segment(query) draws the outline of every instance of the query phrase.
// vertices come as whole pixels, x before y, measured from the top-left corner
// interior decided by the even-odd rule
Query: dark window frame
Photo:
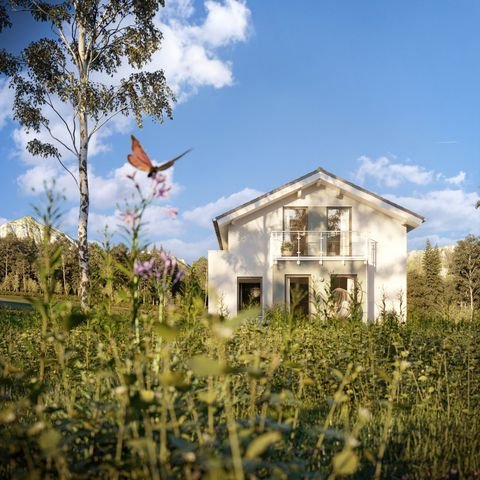
[[[307,303],[306,301],[307,307],[307,312],[303,312],[307,318],[312,314],[311,307],[311,275],[307,274],[285,274],[285,298],[288,309],[290,312],[291,304],[291,279],[301,278],[302,279],[307,279]]]
[[[250,285],[258,284],[260,289],[259,302],[259,307],[263,309],[263,293],[264,295],[263,286],[263,276],[241,276],[237,278],[237,311],[239,312],[247,308],[247,304],[243,300],[242,285]],[[257,288],[252,286],[251,288]]]

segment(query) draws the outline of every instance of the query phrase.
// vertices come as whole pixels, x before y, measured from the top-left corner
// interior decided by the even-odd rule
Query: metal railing
[[[273,260],[298,258],[307,259],[334,259],[365,260],[375,264],[376,242],[356,231],[271,231],[270,247]]]

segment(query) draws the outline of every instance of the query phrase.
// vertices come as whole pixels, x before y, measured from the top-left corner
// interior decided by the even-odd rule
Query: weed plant
[[[55,297],[49,279],[61,252],[51,252],[46,241],[42,265],[44,294],[34,311],[0,310],[0,477],[5,478],[124,479],[161,479],[324,478],[447,479],[480,477],[480,327],[479,323],[413,319],[404,324],[390,314],[384,322],[373,324],[322,317],[298,318],[278,307],[269,312],[260,325],[257,311],[251,309],[232,319],[206,315],[203,298],[196,298],[187,284],[183,287],[186,294],[168,299],[170,277],[165,274],[166,262],[161,266],[139,263],[141,216],[148,204],[143,197],[138,208],[132,206],[129,229],[131,245],[125,295],[129,299],[129,312],[116,313],[108,287],[87,315],[75,311],[72,305]],[[139,283],[148,274],[165,295],[160,305],[145,307],[139,300]],[[56,221],[55,198],[50,196],[51,213],[44,218],[47,227]],[[111,275],[112,259],[106,257],[106,275]]]

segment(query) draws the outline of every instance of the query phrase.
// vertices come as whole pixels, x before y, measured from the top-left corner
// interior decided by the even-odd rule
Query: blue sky
[[[90,158],[92,196],[90,237],[97,240],[106,222],[114,229],[119,220],[116,206],[128,193],[126,157],[130,149],[130,133],[136,134],[152,158],[160,162],[191,146],[195,149],[170,171],[173,188],[170,198],[155,205],[148,214],[148,239],[190,262],[216,246],[211,217],[300,176],[319,166],[399,203],[427,217],[427,223],[409,234],[409,249],[422,248],[427,238],[440,245],[453,243],[469,233],[480,234],[480,211],[473,209],[480,193],[480,55],[480,3],[466,0],[454,2],[444,0],[391,2],[368,0],[300,0],[295,3],[275,0],[169,0],[158,19],[165,36],[164,48],[154,59],[154,66],[163,68],[179,99],[173,118],[160,125],[147,120],[140,131],[131,119],[116,120],[95,139]],[[3,187],[0,193],[0,223],[30,214],[36,199],[30,188],[41,189],[43,180],[54,175],[67,195],[63,228],[74,236],[78,205],[74,184],[54,162],[29,157],[24,148],[27,137],[10,118],[11,92],[0,78],[0,130],[3,165]],[[0,37],[2,45],[18,46],[32,28],[18,22],[19,29]],[[165,212],[166,205],[180,209],[176,219],[171,219]],[[66,155],[65,161],[73,166],[73,160]]]

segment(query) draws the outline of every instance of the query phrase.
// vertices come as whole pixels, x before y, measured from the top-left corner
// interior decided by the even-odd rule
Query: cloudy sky
[[[147,121],[139,130],[132,118],[116,118],[94,138],[90,151],[90,176],[91,194],[90,237],[98,240],[106,223],[115,230],[123,199],[130,194],[130,183],[125,176],[133,170],[125,161],[130,149],[130,133],[136,134],[153,160],[159,163],[191,146],[195,149],[169,172],[173,187],[169,198],[154,204],[148,212],[146,236],[151,243],[160,244],[190,262],[217,246],[211,220],[218,214],[304,174],[319,166],[388,198],[427,217],[426,223],[409,235],[409,249],[423,248],[427,238],[440,245],[450,244],[470,233],[480,234],[480,211],[474,209],[480,190],[480,54],[480,2],[436,0],[392,2],[376,0],[300,0],[293,2],[273,0],[170,0],[156,19],[164,34],[163,48],[154,57],[149,69],[163,68],[178,99],[173,120],[160,124]],[[12,96],[5,79],[0,77],[0,128],[3,180],[0,195],[0,223],[33,213],[32,206],[45,181],[54,176],[67,197],[63,227],[74,237],[79,204],[75,183],[55,161],[30,157],[24,148],[29,136],[16,125],[9,114]],[[16,30],[0,35],[0,45],[18,49],[28,36],[43,33],[37,28],[14,16]],[[61,125],[52,118],[52,129],[62,136]],[[179,208],[177,218],[169,217],[167,207]],[[63,161],[74,168],[74,160],[66,152]]]

